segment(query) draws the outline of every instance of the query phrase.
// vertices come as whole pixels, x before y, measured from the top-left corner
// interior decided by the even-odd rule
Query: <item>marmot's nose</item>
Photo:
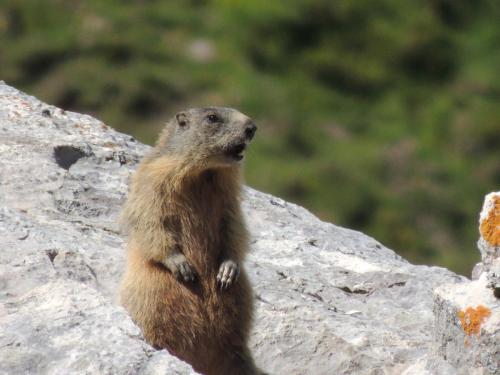
[[[252,122],[248,122],[246,125],[245,130],[245,135],[248,140],[251,140],[254,136],[255,133],[257,129],[256,125]]]

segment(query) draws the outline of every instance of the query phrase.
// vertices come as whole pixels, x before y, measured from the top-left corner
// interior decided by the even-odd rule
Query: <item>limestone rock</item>
[[[124,265],[124,239],[115,224],[126,194],[128,179],[148,147],[88,116],[63,111],[0,83],[0,276],[0,373],[87,373],[192,374],[190,367],[163,351],[155,351],[146,344],[122,308],[116,305],[116,292]],[[244,210],[251,233],[251,252],[245,265],[255,289],[256,299],[255,323],[251,343],[257,364],[271,374],[451,374],[457,362],[449,362],[438,355],[434,338],[433,289],[443,284],[462,284],[467,280],[443,268],[412,265],[375,240],[360,233],[321,221],[305,209],[267,194],[245,188]]]
[[[435,290],[435,319],[437,348],[440,355],[463,374],[500,374],[500,232],[500,193],[490,193],[485,198],[479,221],[480,238],[478,244],[482,260],[475,268],[473,272],[473,281],[460,284],[444,285]]]
[[[468,283],[449,285],[444,285],[436,289],[435,294],[436,334],[439,354],[463,374],[500,374],[500,301],[494,297],[487,285],[486,273],[483,273],[479,279]]]
[[[480,251],[482,260],[475,268],[473,276],[478,276],[485,271],[488,282],[488,287],[493,290],[495,296],[500,299],[500,192],[492,192],[485,197],[483,208],[480,214],[479,226],[480,236],[478,243],[478,247]]]
[[[0,346],[1,350],[0,373],[15,374],[47,373],[52,374],[84,373],[89,374],[133,374],[142,372],[148,367],[150,358],[154,355],[154,350],[142,341],[140,331],[131,321],[124,310],[112,305],[101,293],[83,283],[60,278],[53,280],[34,288],[19,298],[5,304],[0,323],[4,329],[0,335]],[[190,367],[171,357],[172,370],[179,374],[192,374]]]
[[[88,116],[67,112],[44,104],[0,82],[0,239],[0,359],[0,374],[165,374],[194,374],[190,366],[165,352],[156,352],[142,340],[140,331],[132,322],[124,310],[115,304],[115,294],[124,263],[123,240],[117,231],[116,218],[127,189],[126,183],[131,171],[146,148],[128,136],[114,132],[102,123]]]

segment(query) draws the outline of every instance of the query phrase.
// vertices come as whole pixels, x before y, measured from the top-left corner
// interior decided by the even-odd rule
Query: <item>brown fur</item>
[[[213,158],[219,151],[210,149],[206,141],[193,145],[193,151],[180,152],[167,145],[178,124],[173,119],[163,133],[153,152],[145,158],[132,179],[130,191],[123,215],[129,231],[128,256],[127,266],[121,289],[121,302],[142,330],[147,341],[157,348],[165,348],[171,353],[191,364],[196,371],[206,374],[258,374],[246,343],[251,326],[253,306],[251,286],[243,269],[235,283],[222,290],[216,279],[223,260],[232,260],[241,266],[248,246],[248,237],[240,208],[241,170],[238,162],[220,163]],[[194,282],[179,281],[166,265],[165,258],[178,252],[182,253],[197,277]],[[241,115],[233,109],[220,131],[229,143],[234,135],[227,136],[224,128]],[[191,127],[198,126],[203,112],[188,115]]]

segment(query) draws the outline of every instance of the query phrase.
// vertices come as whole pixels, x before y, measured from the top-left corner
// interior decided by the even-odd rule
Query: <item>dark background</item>
[[[500,187],[500,2],[483,0],[434,0],[418,1],[382,0],[326,0],[126,1],[42,1],[0,0],[0,79],[45,101],[70,110],[89,113],[147,143],[153,143],[162,124],[180,108],[212,104],[236,107],[256,119],[260,129],[247,157],[246,174],[247,184],[306,206],[323,219],[370,234],[413,262],[442,265],[467,275],[479,257],[476,248],[478,215],[484,194]]]

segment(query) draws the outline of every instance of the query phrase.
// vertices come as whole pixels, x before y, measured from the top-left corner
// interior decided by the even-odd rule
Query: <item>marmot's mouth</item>
[[[233,158],[238,161],[243,159],[243,155],[242,154],[246,147],[247,146],[243,143],[229,147],[226,151],[226,155],[227,155]]]

